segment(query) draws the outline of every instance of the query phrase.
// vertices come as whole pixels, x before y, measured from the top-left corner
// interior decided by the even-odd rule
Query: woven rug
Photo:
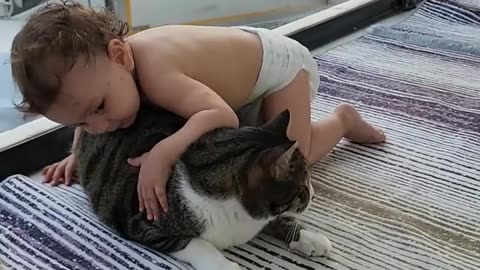
[[[406,21],[389,28],[377,26],[361,38],[316,57],[320,68],[321,90],[313,105],[313,115],[315,119],[328,115],[339,102],[353,102],[367,119],[385,130],[389,137],[384,145],[358,145],[342,141],[334,152],[315,167],[314,177],[317,194],[314,206],[303,219],[308,228],[325,233],[332,241],[335,248],[330,258],[306,259],[283,250],[282,244],[262,235],[247,244],[224,252],[227,257],[240,263],[244,269],[289,269],[480,269],[480,120],[480,4],[477,0],[439,1],[429,0]],[[22,176],[13,176],[0,184],[0,258],[11,269],[191,269],[169,257],[120,238],[100,223],[90,209],[84,193],[79,186],[50,188]]]
[[[374,26],[365,36],[318,56],[321,80],[321,92],[314,105],[314,115],[319,118],[327,114],[339,103],[345,101],[355,104],[366,118],[384,129],[388,136],[388,143],[376,146],[363,146],[344,142],[315,169],[319,200],[318,207],[314,211],[314,227],[325,232],[333,241],[335,250],[327,264],[333,268],[345,269],[480,269],[480,0],[439,1],[431,0],[424,3],[416,13],[405,21],[392,27]]]

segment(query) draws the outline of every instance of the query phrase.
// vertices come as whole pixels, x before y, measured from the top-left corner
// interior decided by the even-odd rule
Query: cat
[[[324,235],[305,230],[293,216],[304,212],[309,206],[314,195],[307,164],[295,144],[287,138],[286,131],[290,116],[289,112],[285,111],[273,120],[258,127],[248,126],[236,129],[226,128],[217,129],[206,134],[191,145],[174,166],[167,188],[169,210],[156,221],[147,221],[145,213],[138,211],[137,182],[139,170],[127,164],[127,158],[137,156],[149,150],[159,141],[170,135],[183,126],[185,120],[166,111],[150,106],[143,106],[134,124],[128,128],[101,135],[82,134],[76,155],[78,159],[78,175],[96,213],[102,221],[124,237],[170,255],[193,266],[196,270],[239,270],[240,266],[224,257],[220,250],[246,243],[261,232],[271,235],[283,241],[291,250],[307,256],[325,256],[331,248],[330,241]]]

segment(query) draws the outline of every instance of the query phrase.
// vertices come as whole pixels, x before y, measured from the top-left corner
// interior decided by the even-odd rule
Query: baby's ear
[[[292,146],[285,151],[276,161],[273,165],[272,170],[273,168],[273,176],[274,176],[276,180],[281,180],[287,178],[288,174],[290,171],[290,166],[293,154],[298,147],[298,145],[296,141]]]
[[[271,131],[277,134],[284,134],[286,137],[288,125],[290,120],[290,113],[288,109],[287,109],[268,122],[262,127],[266,130],[267,130]]]

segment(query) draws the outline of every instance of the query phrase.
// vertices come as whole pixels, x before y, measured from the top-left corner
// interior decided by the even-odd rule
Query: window
[[[220,25],[224,26],[239,25],[247,25],[272,29],[305,16],[328,8],[349,0],[285,0],[281,1],[275,0],[241,0],[232,1],[204,0],[200,1],[192,0],[173,1],[165,0],[143,0],[141,1],[115,1],[115,8],[121,16],[131,24],[133,31],[139,31],[148,28],[168,24]]]
[[[28,115],[24,115],[16,111],[13,105],[14,102],[18,102],[19,96],[15,94],[15,90],[12,78],[11,79],[10,58],[10,52],[11,42],[14,36],[22,25],[18,22],[12,21],[0,21],[0,40],[0,115],[0,132],[11,129],[24,123],[32,119],[33,117]]]

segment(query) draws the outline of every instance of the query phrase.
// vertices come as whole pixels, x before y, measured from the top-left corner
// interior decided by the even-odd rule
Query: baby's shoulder
[[[188,67],[191,60],[188,56],[191,50],[190,50],[184,45],[189,43],[174,31],[173,32],[174,26],[163,26],[143,31],[128,38],[127,42],[131,45],[132,51],[137,71],[149,74],[152,72],[154,76],[164,73],[170,73],[174,71],[182,70]]]

